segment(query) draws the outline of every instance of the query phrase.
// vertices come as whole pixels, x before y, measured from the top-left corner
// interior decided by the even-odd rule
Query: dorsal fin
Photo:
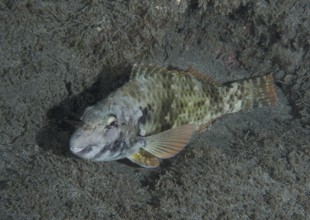
[[[190,66],[184,71],[187,73],[193,76],[197,79],[201,81],[202,81],[213,84],[214,85],[220,85],[220,83],[214,80],[209,76],[207,74],[203,73],[196,69],[191,66]]]
[[[191,67],[190,67],[186,70],[173,69],[169,70],[167,68],[157,67],[159,66],[146,65],[142,65],[134,64],[133,68],[132,69],[130,79],[133,80],[137,80],[139,79],[152,77],[156,74],[170,74],[189,75],[195,77],[197,80],[206,82],[207,83],[215,85],[216,85],[220,84],[218,83],[205,74]]]
[[[170,74],[178,71],[170,71],[165,68],[160,67],[156,66],[148,65],[142,65],[134,64],[134,65],[131,72],[130,79],[131,80],[139,79],[144,78],[152,77],[155,74]]]

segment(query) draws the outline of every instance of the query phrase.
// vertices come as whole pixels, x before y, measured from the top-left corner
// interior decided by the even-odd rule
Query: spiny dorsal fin
[[[134,64],[134,65],[131,72],[130,79],[132,80],[144,78],[148,78],[153,76],[155,74],[170,74],[173,72],[177,72],[175,71],[170,71],[165,68],[149,65],[142,65]]]
[[[144,138],[146,145],[144,149],[156,157],[164,159],[169,158],[174,156],[182,150],[189,142],[192,136],[196,129],[196,126],[191,124],[187,124],[189,125],[184,125],[180,127],[171,129],[148,137]]]
[[[193,76],[197,79],[201,81],[215,85],[220,85],[220,83],[214,80],[209,76],[208,75],[203,73],[196,69],[191,66],[189,66],[188,69],[185,70],[185,72]]]
[[[129,159],[133,162],[143,167],[148,168],[154,168],[159,166],[160,164],[159,159],[146,151],[142,149],[140,149],[140,151],[129,156],[128,159]]]
[[[219,85],[220,84],[213,80],[209,76],[195,69],[190,66],[187,70],[182,70],[175,68],[169,70],[166,68],[159,67],[150,65],[142,65],[134,64],[133,68],[132,69],[130,79],[133,80],[152,77],[156,74],[170,74],[189,75],[195,77],[197,80],[206,82],[207,83],[215,85]]]

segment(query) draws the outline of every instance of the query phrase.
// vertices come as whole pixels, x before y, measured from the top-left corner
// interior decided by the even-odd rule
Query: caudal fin
[[[225,105],[226,112],[237,112],[243,110],[249,109],[255,107],[267,106],[276,103],[277,99],[277,95],[276,94],[272,74],[264,76],[235,82],[227,84],[221,88],[225,94],[225,98],[224,102],[228,104]]]
[[[277,96],[275,90],[274,84],[273,82],[273,78],[271,74],[261,77],[255,78],[251,80],[248,80],[249,84],[252,81],[253,85],[253,96],[254,106],[258,106],[258,107],[275,104],[277,100]]]

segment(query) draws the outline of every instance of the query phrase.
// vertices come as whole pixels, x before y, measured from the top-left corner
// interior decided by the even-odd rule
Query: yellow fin
[[[146,141],[146,145],[144,148],[145,150],[159,158],[166,159],[174,156],[182,150],[187,145],[196,129],[196,126],[191,124],[187,124],[189,125],[184,125],[180,127],[168,130],[155,135],[150,136],[143,139]]]
[[[142,149],[140,149],[140,151],[129,156],[128,159],[129,159],[133,162],[143,167],[148,168],[153,168],[158,167],[160,163],[158,158],[154,156],[146,151]]]

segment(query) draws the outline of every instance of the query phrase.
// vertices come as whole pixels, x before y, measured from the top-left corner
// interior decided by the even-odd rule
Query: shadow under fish
[[[93,105],[108,95],[111,91],[115,90],[125,84],[129,80],[128,76],[129,66],[123,65],[122,67],[106,68],[104,72],[99,75],[95,83],[80,94],[73,96],[71,90],[71,84],[66,82],[66,87],[68,91],[68,97],[64,100],[50,109],[48,111],[46,115],[47,119],[47,124],[40,130],[36,136],[36,143],[42,148],[50,151],[57,155],[69,157],[73,156],[68,145],[71,136],[75,129],[81,125],[80,117],[87,106]]]

